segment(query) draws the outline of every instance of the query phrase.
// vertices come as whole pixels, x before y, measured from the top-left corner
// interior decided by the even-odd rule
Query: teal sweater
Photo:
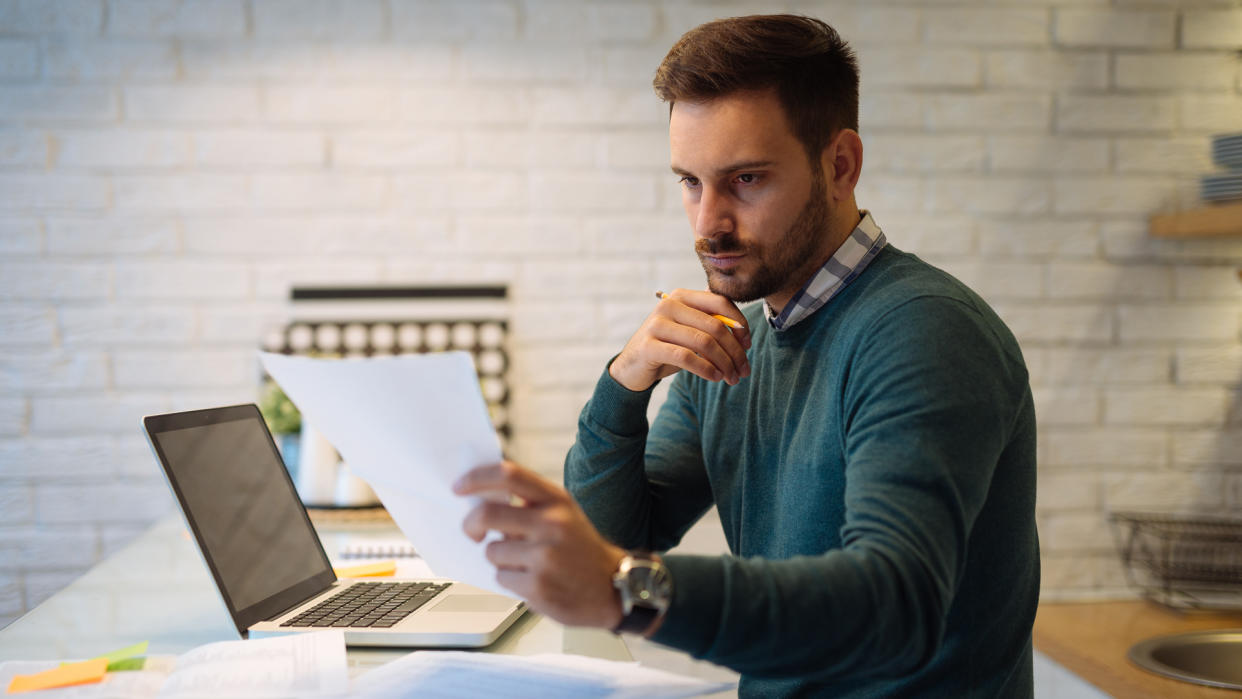
[[[752,331],[751,376],[733,387],[680,372],[651,428],[644,417],[651,392],[630,392],[604,373],[580,418],[578,437],[566,460],[565,483],[603,535],[627,549],[668,550],[714,503],[732,556],[666,556],[674,583],[673,603],[653,640],[741,672],[741,695],[1028,697],[1032,695],[1031,630],[1038,597],[1039,565],[1035,520],[1035,419],[1027,372],[1016,340],[981,298],[949,275],[890,245],[847,287],[809,318],[780,334],[769,329],[758,303],[745,311]]]

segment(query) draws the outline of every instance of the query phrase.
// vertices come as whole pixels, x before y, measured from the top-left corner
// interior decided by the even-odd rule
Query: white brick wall
[[[295,283],[507,282],[512,293],[515,456],[554,477],[572,437],[576,413],[603,366],[649,309],[651,290],[703,283],[667,164],[666,109],[650,93],[649,78],[669,45],[686,29],[717,16],[788,9],[823,16],[855,43],[863,68],[862,128],[867,154],[859,194],[895,243],[953,271],[990,299],[1024,345],[1040,415],[1038,500],[1047,595],[1124,592],[1105,517],[1113,508],[1225,507],[1242,510],[1241,308],[1242,240],[1163,241],[1146,237],[1147,214],[1190,199],[1196,176],[1209,168],[1208,135],[1242,127],[1242,1],[1042,0],[1024,3],[812,0],[634,0],[0,0],[0,624],[16,617],[168,510],[171,504],[135,426],[140,414],[252,399],[255,348]]]

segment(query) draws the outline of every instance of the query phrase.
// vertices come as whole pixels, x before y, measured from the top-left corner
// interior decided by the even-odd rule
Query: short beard
[[[704,238],[696,241],[695,248],[705,271],[709,290],[739,304],[773,295],[795,284],[802,285],[825,260],[819,259],[819,253],[830,228],[831,211],[823,194],[826,184],[822,167],[813,162],[811,191],[810,198],[789,228],[776,240],[762,246],[744,246],[734,233],[712,238]],[[712,267],[703,258],[714,254],[740,253],[758,257],[759,266],[750,278],[742,277],[732,271],[719,270]]]

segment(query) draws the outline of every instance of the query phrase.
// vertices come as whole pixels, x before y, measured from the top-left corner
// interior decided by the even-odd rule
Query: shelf
[[[1242,237],[1242,203],[1232,203],[1211,206],[1171,213],[1152,215],[1149,220],[1149,234],[1154,237],[1175,238],[1222,236],[1235,236]]]

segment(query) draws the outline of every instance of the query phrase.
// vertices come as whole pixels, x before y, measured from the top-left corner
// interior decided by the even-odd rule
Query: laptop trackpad
[[[432,612],[501,612],[512,608],[516,602],[507,598],[496,595],[484,594],[457,594],[449,596],[427,611]]]

